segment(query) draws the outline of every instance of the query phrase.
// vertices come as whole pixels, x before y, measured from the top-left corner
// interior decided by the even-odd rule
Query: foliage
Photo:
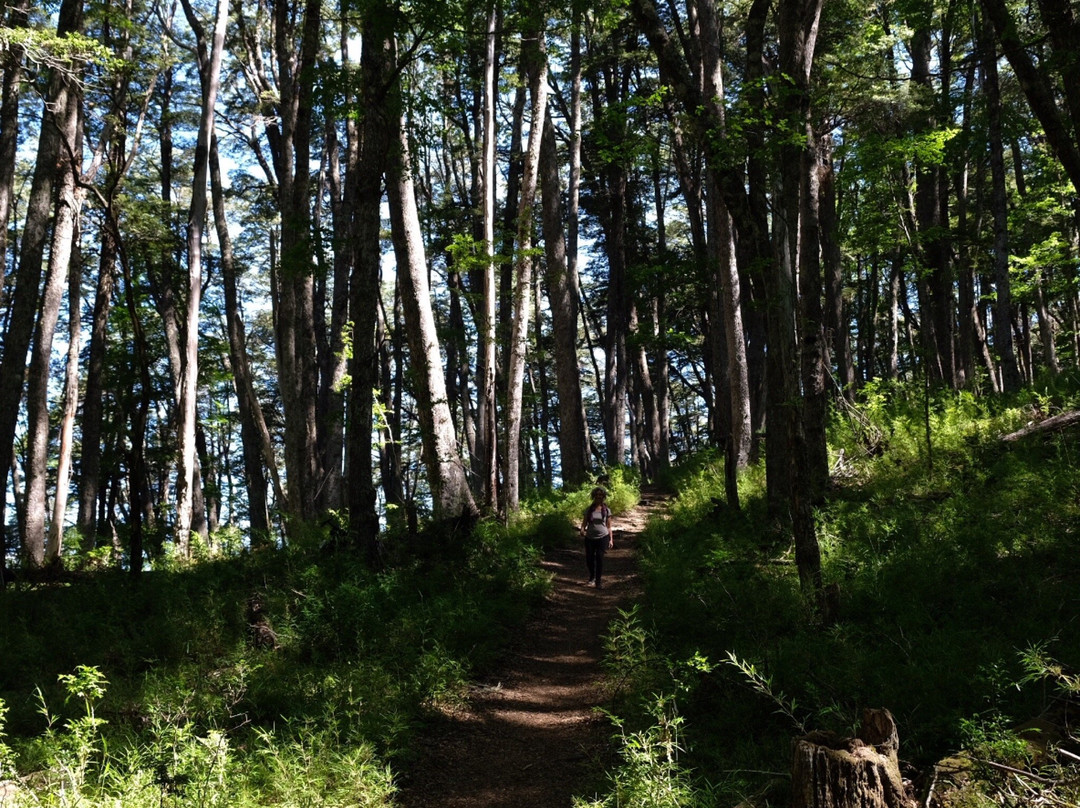
[[[10,589],[3,594],[6,619],[0,627],[0,776],[18,784],[15,806],[101,806],[373,806],[390,804],[394,790],[391,766],[407,754],[409,740],[428,714],[460,699],[467,678],[494,658],[549,584],[537,561],[553,505],[508,525],[486,520],[462,534],[431,526],[415,537],[395,537],[382,570],[372,570],[346,545],[311,540],[281,551],[252,553],[147,572],[139,582],[108,569],[90,573],[68,585]]]
[[[627,731],[624,721],[612,716],[613,723],[620,730],[617,738],[623,763],[614,774],[611,793],[602,799],[593,801],[575,800],[575,808],[606,808],[613,805],[622,808],[677,808],[686,804],[692,793],[689,776],[679,765],[679,756],[682,751],[680,735],[683,720],[678,714],[674,698],[658,695],[649,705],[652,722],[640,731]]]
[[[647,595],[643,606],[616,622],[607,648],[612,681],[619,684],[619,723],[637,733],[659,732],[665,721],[652,708],[658,701],[678,696],[680,725],[680,777],[688,778],[679,805],[778,804],[785,799],[792,736],[817,728],[852,735],[864,707],[888,706],[898,721],[902,759],[921,770],[957,750],[967,749],[976,760],[992,761],[972,769],[990,794],[1004,782],[995,764],[1033,770],[1057,784],[1057,796],[1069,802],[1075,777],[1065,771],[1047,772],[1066,758],[1033,757],[1031,742],[1015,728],[1055,704],[1075,702],[1080,637],[1069,607],[1080,571],[1073,544],[1080,519],[1080,475],[1072,437],[1052,434],[1009,445],[999,440],[1038,413],[1050,414],[1076,406],[1076,389],[1061,381],[1042,390],[1008,398],[978,399],[966,393],[933,393],[929,399],[930,445],[925,439],[926,391],[901,385],[868,386],[853,415],[838,414],[832,426],[833,488],[815,514],[826,582],[839,593],[836,619],[823,625],[801,597],[789,538],[771,535],[765,522],[763,479],[755,467],[739,480],[744,510],[735,513],[723,500],[722,458],[706,454],[674,470],[668,483],[680,493],[668,519],[651,524],[642,543]],[[644,776],[624,759],[612,784],[617,793],[621,778]],[[869,433],[881,438],[869,452],[865,439]],[[1050,642],[1064,659],[1050,656]]]
[[[639,473],[635,469],[625,466],[619,466],[606,469],[596,482],[585,485],[576,490],[565,492],[558,499],[558,512],[564,515],[574,527],[580,524],[582,516],[591,502],[591,491],[598,486],[607,490],[607,505],[615,516],[626,512],[638,503],[640,496],[639,489],[641,482]]]

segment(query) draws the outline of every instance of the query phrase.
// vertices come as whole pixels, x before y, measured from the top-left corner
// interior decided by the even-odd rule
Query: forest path
[[[651,515],[666,508],[666,495],[646,487],[637,506],[613,520],[615,548],[606,554],[602,589],[587,587],[583,547],[550,551],[542,564],[553,576],[553,588],[542,606],[525,627],[497,669],[472,685],[465,707],[436,717],[416,738],[397,799],[400,808],[570,808],[573,796],[587,796],[586,789],[600,785],[600,760],[611,730],[608,722],[594,711],[604,698],[601,667],[602,637],[612,619],[640,596],[636,541]]]

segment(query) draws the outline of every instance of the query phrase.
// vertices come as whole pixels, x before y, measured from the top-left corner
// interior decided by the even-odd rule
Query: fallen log
[[[1049,417],[1041,421],[1030,423],[1026,426],[1001,438],[1002,442],[1015,442],[1034,434],[1057,431],[1062,430],[1080,423],[1080,411],[1073,411]]]
[[[894,720],[887,709],[873,710],[864,710],[860,731],[855,738],[841,738],[834,733],[813,732],[795,741],[792,774],[792,808],[912,808],[915,803],[908,793],[900,773],[898,755],[899,741]]]

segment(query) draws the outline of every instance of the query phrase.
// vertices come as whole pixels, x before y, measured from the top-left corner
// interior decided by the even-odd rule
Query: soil
[[[603,770],[613,728],[597,709],[607,696],[601,666],[603,636],[610,622],[641,595],[636,562],[636,539],[651,515],[664,507],[663,495],[647,490],[637,507],[613,519],[615,547],[606,553],[602,589],[587,586],[583,547],[550,551],[542,565],[554,578],[551,592],[498,668],[471,686],[465,706],[439,714],[418,735],[396,802],[403,808],[571,808],[574,796],[590,798],[603,786]]]

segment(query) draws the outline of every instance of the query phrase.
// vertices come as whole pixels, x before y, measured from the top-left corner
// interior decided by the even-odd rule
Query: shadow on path
[[[614,519],[615,548],[606,554],[603,590],[587,587],[583,548],[550,551],[542,563],[553,576],[553,589],[536,616],[529,622],[499,669],[471,687],[467,706],[434,719],[417,737],[409,770],[402,779],[397,804],[403,808],[570,808],[572,799],[600,777],[598,764],[611,731],[607,722],[593,710],[604,698],[600,665],[603,634],[619,608],[625,608],[639,596],[635,541],[651,514],[663,509],[666,500],[650,490],[632,511]]]

